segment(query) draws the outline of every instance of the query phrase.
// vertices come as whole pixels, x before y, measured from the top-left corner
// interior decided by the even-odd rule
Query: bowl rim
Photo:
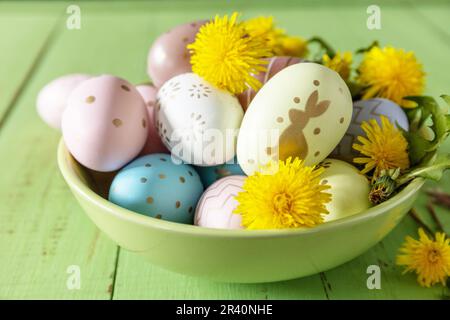
[[[87,201],[116,217],[142,226],[171,232],[188,234],[197,236],[212,237],[243,238],[258,238],[296,236],[303,234],[308,234],[325,231],[329,229],[358,224],[359,222],[373,218],[386,212],[395,207],[400,203],[414,194],[422,187],[425,181],[421,178],[417,178],[412,181],[402,190],[392,198],[363,212],[355,214],[336,220],[329,221],[312,228],[303,227],[291,229],[249,230],[242,229],[234,230],[226,229],[208,228],[162,220],[143,215],[121,207],[107,200],[96,193],[86,186],[66,160],[69,156],[76,163],[75,159],[66,148],[62,137],[58,145],[57,156],[57,163],[63,178],[72,190]]]

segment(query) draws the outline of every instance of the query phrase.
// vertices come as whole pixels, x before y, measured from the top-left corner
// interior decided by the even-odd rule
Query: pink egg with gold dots
[[[156,87],[160,87],[168,80],[178,75],[191,71],[190,54],[186,46],[194,41],[196,35],[200,28],[206,21],[202,20],[180,25],[163,34],[155,40],[149,52],[147,62],[147,72]]]
[[[117,170],[132,160],[140,153],[147,139],[148,116],[144,101],[134,86],[125,80],[111,75],[104,75],[84,81],[69,96],[68,103],[62,118],[62,131],[65,144],[76,160],[89,169],[104,172]]]
[[[142,155],[157,153],[170,153],[161,141],[160,137],[157,131],[155,124],[154,109],[156,104],[156,100],[157,88],[150,84],[145,84],[136,86],[136,89],[141,95],[144,100],[147,109],[149,122],[148,125],[148,136],[144,147],[141,152]]]

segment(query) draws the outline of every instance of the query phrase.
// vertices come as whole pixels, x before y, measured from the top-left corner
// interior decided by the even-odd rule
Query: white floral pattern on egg
[[[246,174],[253,174],[260,166],[277,159],[284,160],[291,156],[303,159],[307,165],[317,164],[329,155],[339,142],[346,131],[350,122],[352,113],[352,99],[348,88],[340,76],[332,70],[319,64],[305,62],[289,66],[278,73],[263,86],[252,101],[244,116],[238,138],[237,149],[238,161]]]
[[[202,166],[216,165],[224,163],[235,156],[235,137],[243,116],[243,111],[236,97],[223,90],[216,88],[194,73],[186,73],[175,77],[164,84],[157,93],[156,122],[157,130],[163,142],[173,154],[188,163]],[[227,135],[234,130],[234,137]]]

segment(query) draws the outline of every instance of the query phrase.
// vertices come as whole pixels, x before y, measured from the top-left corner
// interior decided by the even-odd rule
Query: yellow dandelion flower
[[[273,17],[269,16],[269,17],[262,16],[244,21],[244,26],[249,34],[254,37],[262,37],[267,41],[267,45],[275,56],[287,56],[304,57],[307,53],[307,41],[299,37],[288,36],[284,30],[276,27]]]
[[[248,229],[279,229],[283,228],[310,227],[323,223],[323,215],[328,213],[325,204],[331,200],[331,195],[323,191],[331,187],[320,183],[320,176],[325,169],[321,167],[313,167],[305,166],[303,161],[298,158],[289,158],[285,161],[271,162],[259,172],[246,178],[242,191],[235,197],[239,204],[233,213],[242,214],[242,225]]]
[[[418,232],[419,234],[419,240],[416,240],[409,236],[406,237],[405,242],[400,249],[400,253],[397,257],[396,261],[397,265],[405,266],[404,274],[413,270],[417,275],[417,280],[420,285],[425,287],[429,287],[435,284],[440,283],[445,286],[445,282],[450,275],[450,239],[446,237],[444,233],[436,232],[434,241],[428,237],[421,227]]]
[[[346,52],[342,53],[342,54],[338,52],[333,58],[329,58],[328,54],[324,54],[322,60],[324,65],[329,68],[335,71],[341,76],[344,81],[347,81],[349,78],[351,70],[352,58],[352,53],[350,52]]]
[[[270,49],[267,47],[264,38],[249,36],[242,23],[237,22],[238,14],[234,12],[229,18],[226,14],[223,18],[216,16],[214,20],[202,26],[197,34],[194,42],[187,47],[191,52],[191,62],[193,72],[197,74],[214,85],[231,93],[236,94],[243,92],[249,87],[257,90],[262,85],[259,81],[251,75],[264,71],[266,62],[263,58],[271,55]]]
[[[358,82],[366,88],[363,93],[363,99],[368,99],[374,97],[381,97],[389,99],[404,107],[415,107],[416,103],[402,99],[407,96],[419,95],[423,92],[425,80],[424,78],[425,74],[422,69],[422,65],[417,60],[413,52],[406,52],[402,49],[396,49],[392,47],[386,47],[382,48],[374,47],[364,54],[363,60],[358,68],[359,75]]]
[[[361,144],[354,143],[352,147],[366,157],[358,157],[353,159],[353,162],[359,164],[366,164],[361,172],[365,174],[375,169],[374,173],[374,177],[378,176],[382,170],[386,170],[399,168],[403,170],[409,168],[408,145],[407,141],[402,134],[385,116],[381,116],[381,127],[375,119],[372,119],[368,122],[364,121],[361,126],[367,137],[358,136],[358,140]]]

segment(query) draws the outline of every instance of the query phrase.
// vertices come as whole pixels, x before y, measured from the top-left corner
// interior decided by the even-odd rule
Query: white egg
[[[284,160],[291,156],[303,159],[307,165],[317,164],[329,155],[339,142],[346,131],[351,120],[352,110],[352,99],[348,87],[342,79],[335,71],[318,64],[306,62],[292,65],[280,71],[261,88],[252,101],[244,116],[237,142],[237,153],[238,161],[246,174],[250,175],[262,165],[271,160]]]
[[[156,113],[156,124],[158,132],[163,142],[173,154],[188,163],[200,166],[206,166],[222,164],[234,157],[235,153],[237,130],[240,126],[243,115],[243,111],[236,97],[223,90],[218,89],[194,73],[187,73],[177,76],[166,82],[158,91]]]
[[[45,122],[51,127],[57,129],[61,129],[61,121],[63,112],[66,107],[68,98],[71,92],[81,83],[91,77],[91,76],[84,74],[69,74],[55,79],[43,87],[38,94],[37,101],[37,109],[38,113],[44,122]]]
[[[198,226],[204,227],[226,229],[242,229],[241,222],[243,217],[239,214],[232,213],[239,203],[235,199],[239,192],[243,191],[242,187],[246,178],[245,176],[232,175],[221,179],[212,184],[203,194],[198,203],[195,214],[194,224]]]
[[[359,213],[367,209],[371,206],[369,199],[370,184],[366,177],[359,172],[355,167],[343,161],[334,159],[326,159],[320,164],[326,169],[321,176],[321,183],[330,185],[332,187],[324,192],[330,193],[332,197],[330,202],[325,205],[330,214],[323,215],[325,222],[340,219],[355,214]]]

